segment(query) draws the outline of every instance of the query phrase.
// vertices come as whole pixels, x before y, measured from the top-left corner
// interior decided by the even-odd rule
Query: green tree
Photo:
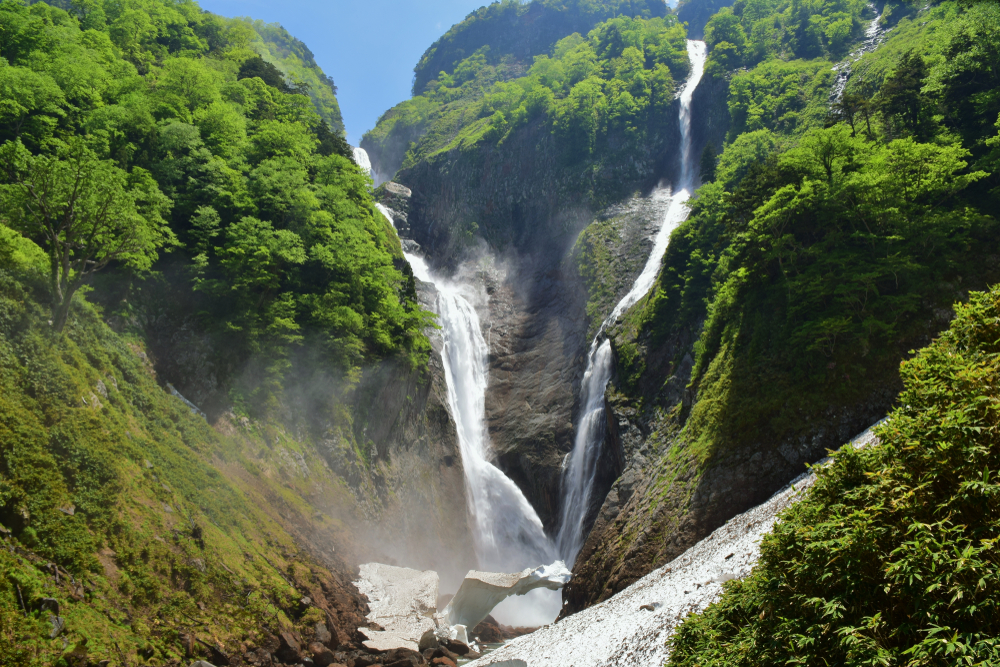
[[[1000,492],[996,472],[1000,465],[996,406],[1000,373],[997,323],[1000,319],[1000,290],[969,294],[969,302],[955,304],[955,317],[945,334],[900,366],[903,390],[888,421],[875,429],[876,441],[864,449],[845,446],[829,465],[816,468],[817,481],[802,500],[781,513],[772,533],[762,539],[760,560],[747,578],[727,584],[720,599],[701,614],[688,616],[672,639],[671,667],[720,667],[734,665],[996,665],[1000,659],[1000,563],[996,546],[1000,539]]]
[[[716,177],[716,173],[717,161],[715,148],[712,142],[708,142],[705,146],[700,159],[699,172],[702,183],[706,183],[714,181]]]
[[[0,190],[3,221],[9,226],[37,240],[49,253],[53,326],[60,331],[65,325],[73,296],[98,271],[115,261],[133,270],[149,270],[162,247],[176,244],[176,239],[163,217],[171,205],[146,171],[136,168],[130,175],[109,161],[100,160],[78,139],[72,139],[58,157],[32,156],[18,140],[0,147],[0,164],[9,183]]]
[[[883,84],[880,94],[880,105],[882,112],[890,123],[893,136],[912,136],[920,140],[928,140],[932,132],[930,113],[930,100],[922,91],[928,70],[923,58],[917,54],[910,52],[903,56],[896,70]]]

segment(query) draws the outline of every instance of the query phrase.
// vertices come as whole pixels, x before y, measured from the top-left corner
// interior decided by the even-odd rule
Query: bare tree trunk
[[[67,321],[72,299],[72,291],[64,297],[61,303],[54,302],[53,309],[53,317],[52,321],[54,329],[58,332],[62,331]]]
[[[62,331],[68,319],[73,297],[78,289],[84,282],[77,280],[66,285],[65,288],[60,287],[54,295],[53,302],[53,328],[58,332]]]

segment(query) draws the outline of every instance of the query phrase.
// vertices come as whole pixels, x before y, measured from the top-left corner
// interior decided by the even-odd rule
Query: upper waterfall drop
[[[688,216],[687,202],[694,188],[696,175],[691,153],[691,103],[693,95],[703,76],[706,57],[706,45],[703,41],[687,40],[687,48],[691,64],[691,72],[681,93],[678,119],[680,132],[680,176],[672,192],[669,205],[644,268],[631,289],[618,303],[602,324],[591,345],[581,388],[581,412],[569,461],[563,476],[563,502],[557,544],[559,555],[571,568],[583,544],[585,523],[590,508],[592,488],[605,434],[604,394],[613,370],[610,341],[603,334],[624,312],[648,293],[656,278],[671,234]]]
[[[353,147],[353,155],[355,163],[366,173],[373,179],[373,185],[377,187],[389,179],[380,174],[378,170],[372,165],[370,157],[365,149],[359,147]]]
[[[360,147],[353,147],[353,157],[356,164],[364,171],[370,175],[372,172],[372,166],[366,150]]]

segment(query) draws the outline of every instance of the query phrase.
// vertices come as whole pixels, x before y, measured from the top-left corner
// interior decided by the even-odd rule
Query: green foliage
[[[528,4],[513,0],[502,0],[487,5],[471,13],[428,48],[415,68],[413,94],[420,95],[440,72],[450,74],[466,67],[467,54],[483,51],[482,63],[495,65],[506,56],[513,55],[518,59],[530,61],[533,56],[547,53],[559,39],[573,33],[586,34],[596,23],[620,16],[643,18],[661,17],[665,15],[665,7],[659,3],[646,1],[628,2],[621,0],[572,0],[568,2],[551,0],[534,0]]]
[[[309,50],[278,26],[205,14],[192,2],[142,1],[128,5],[101,0],[63,10],[40,3],[27,6],[12,0],[0,2],[0,28],[6,36],[0,48],[0,89],[11,92],[0,105],[0,132],[7,165],[4,180],[6,225],[20,229],[50,250],[55,323],[61,329],[76,289],[89,281],[89,274],[110,263],[115,274],[102,279],[104,305],[112,310],[136,308],[111,296],[143,288],[145,272],[163,270],[168,279],[144,282],[162,299],[202,314],[200,325],[213,342],[224,385],[242,368],[257,368],[250,407],[273,406],[297,350],[304,347],[324,350],[317,362],[355,378],[361,364],[397,354],[417,366],[430,348],[422,331],[428,316],[416,304],[394,232],[373,209],[369,181],[350,160],[332,84],[320,73]],[[176,238],[188,246],[167,260],[157,260],[155,250]],[[49,233],[55,214],[72,208],[76,217],[68,227]],[[45,182],[45,211],[28,201]],[[70,197],[65,190],[71,176],[85,186]],[[241,389],[230,395],[238,403],[248,398]],[[262,252],[278,262],[261,261]]]
[[[709,141],[704,148],[699,163],[699,175],[702,182],[707,183],[715,180],[717,171],[717,159],[715,146]]]
[[[226,439],[159,386],[140,345],[112,332],[81,298],[63,334],[57,336],[47,324],[47,311],[36,301],[44,286],[33,289],[35,266],[0,263],[0,540],[0,666],[55,665],[65,655],[62,640],[49,640],[49,613],[38,606],[42,597],[58,601],[71,647],[86,641],[90,659],[140,664],[139,650],[156,665],[186,658],[181,633],[196,618],[201,636],[211,637],[232,654],[243,644],[260,645],[264,635],[294,626],[301,595],[270,562],[304,561],[290,536],[269,516],[266,498],[275,492],[259,480],[249,486],[240,475],[256,468],[247,451],[267,447],[252,436]],[[33,255],[29,241],[20,238],[20,253]]]
[[[254,42],[253,48],[279,69],[288,79],[291,88],[300,93],[308,95],[322,120],[328,124],[335,136],[342,137],[345,131],[339,104],[336,97],[337,88],[332,78],[324,74],[315,61],[314,55],[303,42],[291,36],[284,28],[277,24],[267,24],[259,20],[252,22],[253,30],[260,38],[261,42]]]
[[[702,614],[689,616],[674,635],[670,665],[853,664],[865,665],[994,664],[1000,659],[1000,566],[996,546],[1000,538],[998,421],[996,409],[1000,351],[997,345],[1000,290],[972,294],[969,303],[955,305],[956,316],[947,333],[900,368],[905,388],[889,421],[875,430],[880,442],[860,452],[849,447],[835,455],[833,464],[817,470],[818,480],[803,500],[787,510],[761,545],[761,560],[747,579],[727,584],[721,599]]]
[[[720,75],[741,66],[753,67],[771,58],[812,60],[816,59],[837,60],[844,57],[853,43],[861,36],[863,16],[871,11],[863,0],[737,0],[732,7],[723,8],[708,21],[705,27],[705,41],[710,50],[706,70],[709,74]]]
[[[47,247],[50,263],[53,323],[56,330],[61,331],[66,321],[73,296],[92,274],[114,261],[134,270],[148,270],[156,259],[158,248],[176,241],[162,216],[168,211],[169,203],[145,170],[137,169],[129,175],[110,161],[101,161],[76,137],[59,155],[34,157],[16,140],[0,146],[0,166],[11,185],[0,186],[1,220],[10,228],[17,229]]]
[[[736,74],[731,78],[728,103],[731,120],[729,137],[731,141],[741,134],[765,129],[782,134],[796,134],[821,124],[828,113],[828,96],[834,77],[831,63],[822,59],[785,61],[775,58],[764,62],[749,71]]]
[[[920,144],[908,138],[881,145],[851,136],[847,126],[809,132],[796,148],[781,155],[771,174],[770,195],[740,224],[740,214],[731,209],[730,244],[720,260],[716,286],[699,346],[694,378],[707,371],[718,352],[739,353],[743,363],[737,376],[724,380],[733,384],[731,396],[737,401],[741,384],[766,367],[785,376],[772,387],[780,408],[760,402],[760,407],[745,405],[717,418],[694,406],[689,427],[702,436],[715,439],[734,432],[733,420],[768,418],[771,428],[796,422],[792,415],[802,408],[800,385],[824,386],[828,397],[840,395],[844,401],[873,369],[887,367],[901,352],[897,342],[913,338],[928,316],[925,303],[943,282],[969,269],[970,248],[996,228],[994,222],[955,202],[955,195],[985,174],[964,173],[969,152],[957,147]]]
[[[461,82],[448,74],[428,84],[428,91],[383,116],[375,130],[365,137],[372,141],[388,141],[391,133],[415,126],[427,127],[425,136],[407,152],[404,169],[441,152],[457,148],[467,151],[504,143],[507,137],[530,124],[542,123],[556,138],[564,160],[574,163],[599,160],[614,161],[614,157],[638,146],[668,123],[668,109],[673,103],[674,81],[685,76],[689,69],[684,28],[672,17],[645,20],[622,17],[601,23],[584,39],[575,34],[558,41],[551,56],[538,55],[527,74],[510,81],[496,81],[498,68],[475,66],[476,76]],[[492,83],[483,95],[483,86]]]
[[[995,44],[1000,31],[1000,8],[994,3],[973,3],[963,6],[953,2],[945,2],[902,19],[893,29],[886,44],[874,52],[865,55],[855,67],[856,73],[849,82],[848,91],[866,97],[876,97],[883,115],[877,130],[891,136],[913,136],[919,139],[944,134],[951,140],[961,140],[977,158],[984,152],[984,140],[993,133],[992,123],[1000,112],[1000,53]]]
[[[643,2],[620,10],[616,19],[604,14],[607,3],[549,3],[538,0],[525,6],[515,2],[492,3],[452,29],[464,40],[478,39],[465,47],[467,51],[441,51],[451,54],[472,53],[439,70],[435,77],[418,78],[417,96],[387,111],[362,142],[383,168],[410,167],[442,151],[458,147],[465,149],[502,144],[505,138],[529,125],[541,123],[557,135],[561,151],[569,161],[578,161],[624,141],[632,146],[664,127],[670,115],[665,110],[673,102],[674,82],[686,76],[689,70],[684,27],[672,16],[649,18]],[[555,30],[543,45],[527,54],[494,39],[495,29],[480,33],[479,26],[491,26],[500,18],[477,18],[478,14],[522,16],[541,22],[533,13],[557,10],[573,17],[572,28]],[[433,46],[424,57],[436,63],[441,45]],[[551,20],[543,24],[547,32],[563,25]],[[523,41],[519,32],[515,44]]]
[[[924,37],[905,18],[884,46],[896,59],[896,69],[882,69],[881,48],[860,61],[860,72],[884,86],[863,96],[851,87],[823,130],[821,111],[826,88],[816,85],[809,104],[790,122],[780,122],[784,100],[803,100],[804,94],[787,94],[773,84],[784,70],[826,76],[822,62],[769,60],[732,78],[729,107],[743,109],[741,128],[719,157],[715,181],[698,190],[689,219],[673,234],[654,293],[629,320],[637,322],[637,334],[658,342],[684,331],[701,330],[691,388],[698,398],[686,419],[688,434],[704,457],[732,440],[789,438],[803,428],[803,415],[864,399],[874,388],[894,385],[898,359],[933,326],[934,314],[947,307],[958,284],[982,285],[992,269],[987,249],[996,230],[990,188],[996,181],[989,151],[997,131],[976,118],[967,125],[951,125],[948,116],[927,118],[927,108],[950,109],[956,104],[944,87],[935,89],[927,83],[938,80],[946,62],[930,53],[918,59],[927,37],[941,38],[948,19],[959,26],[947,32],[959,44],[963,38],[962,19],[981,27],[992,10],[977,7],[958,11],[954,5],[930,8]],[[619,370],[626,388],[632,387],[644,371],[641,358]],[[761,79],[759,105],[746,92],[755,77]],[[906,39],[918,48],[902,50],[893,40]],[[935,53],[948,52],[951,46],[934,42]],[[980,77],[984,95],[992,84],[988,77]],[[752,391],[763,383],[769,387],[765,394]]]
[[[761,129],[742,133],[726,146],[718,160],[717,173],[718,179],[730,192],[738,185],[754,166],[763,163],[777,146],[778,138],[774,133],[766,129]]]

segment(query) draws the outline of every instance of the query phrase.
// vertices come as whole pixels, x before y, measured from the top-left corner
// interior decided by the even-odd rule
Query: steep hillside
[[[258,20],[251,23],[260,40],[253,43],[253,48],[268,62],[272,63],[296,86],[302,89],[308,95],[321,118],[327,122],[333,132],[343,135],[345,130],[339,104],[336,97],[337,88],[332,78],[325,74],[315,61],[313,54],[305,44],[292,36],[278,24],[267,24]]]
[[[429,143],[437,148],[449,143],[463,127],[476,119],[479,102],[495,83],[522,77],[532,65],[535,57],[549,55],[558,40],[575,33],[585,35],[598,23],[619,16],[647,18],[663,17],[667,11],[663,3],[647,0],[632,2],[613,0],[556,2],[551,0],[534,0],[528,3],[504,0],[482,7],[454,26],[427,50],[414,70],[413,98],[399,104],[383,114],[375,128],[365,134],[360,144],[371,156],[373,167],[382,179],[389,180],[404,163],[414,163],[406,158],[411,146],[429,134]]]
[[[315,623],[327,623],[329,648],[351,647],[365,607],[351,583],[357,563],[371,559],[439,570],[447,590],[473,565],[455,431],[448,409],[427,291],[417,289],[393,228],[374,210],[370,187],[333,122],[338,118],[332,88],[316,97],[325,80],[305,48],[277,27],[203,13],[194,2],[93,3],[58,6],[0,2],[0,272],[3,276],[3,432],[0,436],[0,514],[14,578],[1,581],[4,649],[19,645],[43,664],[84,641],[98,660],[168,662],[193,653],[224,662],[214,650],[252,662],[300,659],[282,648],[281,630],[297,641],[324,636]],[[50,641],[42,630],[51,614],[66,617],[65,634]]]
[[[573,609],[601,600],[672,558],[732,516],[758,504],[830,449],[888,412],[900,387],[898,364],[914,348],[924,344],[951,318],[949,303],[997,278],[998,261],[991,240],[996,235],[993,147],[996,142],[996,57],[991,47],[967,47],[994,42],[1000,26],[995,6],[944,3],[915,12],[906,5],[886,6],[881,19],[895,23],[884,44],[855,63],[844,95],[837,99],[831,63],[812,57],[846,52],[850,44],[817,34],[809,47],[795,26],[809,22],[779,2],[768,21],[785,28],[768,42],[759,42],[746,4],[723,10],[706,25],[712,76],[728,78],[729,136],[719,160],[703,159],[703,180],[688,221],[673,234],[655,290],[620,321],[612,336],[618,372],[610,393],[609,446],[620,449],[626,470],[607,497],[567,595]],[[837,3],[827,3],[819,14],[832,27]],[[810,59],[789,58],[802,48]],[[766,53],[777,48],[785,59]]]
[[[902,365],[903,391],[889,421],[877,429],[879,444],[863,450],[845,449],[823,470],[805,499],[785,512],[773,533],[762,540],[760,563],[746,579],[729,583],[720,601],[681,624],[674,639],[670,665],[780,664],[788,661],[891,664],[936,663],[959,657],[968,664],[994,664],[1000,657],[998,600],[1000,564],[994,546],[999,536],[996,473],[998,463],[996,403],[1000,294],[994,289],[987,293],[971,293],[968,304],[956,304],[953,323],[941,337]]]
[[[65,332],[54,333],[38,297],[45,294],[45,254],[38,248],[0,227],[0,359],[0,533],[4,534],[0,586],[0,665],[56,664],[61,655],[68,665],[150,660],[157,664],[200,655],[219,662],[219,654],[239,659],[260,647],[276,651],[283,631],[303,642],[316,637],[333,646],[353,643],[367,605],[349,583],[354,575],[344,559],[355,557],[350,494],[317,456],[283,432],[228,415],[212,428],[182,400],[162,388],[140,340],[113,334],[93,309],[80,302]],[[316,628],[322,622],[331,637]]]

